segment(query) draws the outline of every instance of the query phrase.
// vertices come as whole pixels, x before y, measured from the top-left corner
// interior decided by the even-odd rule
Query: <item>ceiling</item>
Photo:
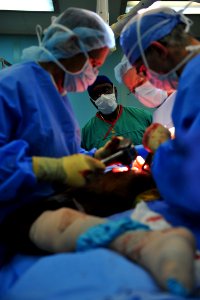
[[[38,23],[44,28],[50,24],[51,18],[54,15],[58,15],[62,12],[69,7],[77,7],[84,8],[89,10],[96,11],[96,0],[54,0],[55,8],[56,9],[55,13],[41,12],[28,12],[6,11],[0,11],[0,35],[6,35],[10,34],[15,35],[35,35],[35,27]],[[109,21],[110,25],[116,22],[119,16],[125,13],[126,8],[127,0],[108,0],[109,10]],[[192,27],[192,32],[196,37],[200,39],[200,26],[197,25],[200,23],[200,15],[190,15],[189,17],[194,21],[194,25]],[[150,3],[155,1],[149,0],[140,0],[142,4],[145,3]]]
[[[21,34],[26,35],[35,34],[35,25],[40,24],[44,28],[50,24],[51,16],[59,14],[69,7],[78,7],[88,9],[96,12],[96,0],[55,0],[55,5],[56,11],[55,13],[41,12],[42,13],[36,12],[28,12],[6,11],[0,11],[0,34]],[[125,0],[109,0],[109,13],[110,25],[116,22],[118,16],[124,13],[127,1]]]

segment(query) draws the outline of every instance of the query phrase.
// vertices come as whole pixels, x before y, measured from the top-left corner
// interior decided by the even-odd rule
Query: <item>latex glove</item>
[[[82,154],[76,154],[60,158],[34,157],[32,159],[33,166],[33,170],[38,180],[40,180],[52,182],[56,182],[66,184],[73,187],[79,187],[85,185],[89,177],[89,176],[93,175],[97,173],[103,173],[105,166],[102,162],[90,156]]]
[[[113,136],[112,139],[107,142],[104,146],[100,148],[95,152],[94,157],[100,160],[107,157],[116,152],[121,140],[124,138],[120,136]]]
[[[171,134],[169,130],[161,124],[157,123],[153,123],[147,128],[144,134],[142,143],[143,143],[144,148],[150,152],[151,153],[155,153],[159,146],[163,143],[169,139],[171,139]]]

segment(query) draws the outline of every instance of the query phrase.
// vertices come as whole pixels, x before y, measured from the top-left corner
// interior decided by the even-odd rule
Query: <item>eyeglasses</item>
[[[103,94],[112,94],[113,92],[113,86],[106,86],[102,87],[97,89],[98,90],[93,91],[92,95],[92,99],[95,100],[96,100]]]
[[[138,75],[140,73],[143,72],[141,73],[146,73],[146,68],[142,60],[140,58],[139,60],[135,62],[134,66]]]

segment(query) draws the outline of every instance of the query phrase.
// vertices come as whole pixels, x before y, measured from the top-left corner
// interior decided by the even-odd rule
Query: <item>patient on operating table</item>
[[[57,201],[49,200],[48,204],[44,202],[37,205],[29,206],[29,212],[25,206],[16,218],[12,218],[10,225],[5,232],[7,236],[13,236],[10,240],[10,246],[15,247],[15,251],[23,251],[34,254],[42,254],[76,251],[83,251],[98,247],[106,247],[123,255],[147,269],[153,276],[159,286],[173,293],[184,296],[191,293],[194,287],[194,265],[195,243],[193,236],[189,231],[183,228],[169,228],[157,231],[153,231],[145,224],[127,218],[116,221],[110,221],[107,219],[94,216],[85,213],[71,208],[62,207],[63,203]],[[155,136],[161,142],[169,138],[168,132],[157,126],[159,134]],[[125,181],[122,180],[121,188],[121,192],[128,196],[128,191],[125,190]],[[154,184],[153,180],[147,180],[146,185],[147,189],[152,188]],[[102,203],[97,205],[98,209],[104,206],[104,199],[102,193],[101,197]],[[120,173],[120,177],[128,178],[129,172]],[[105,174],[106,180],[114,178],[114,172],[113,175],[109,174]],[[85,205],[86,209],[92,209],[91,202],[89,202],[89,206]],[[135,187],[137,187],[139,181],[135,180]],[[21,222],[20,218],[23,219],[23,224],[19,225]],[[12,233],[18,230],[18,235]],[[111,206],[115,206],[114,199]],[[118,183],[120,187],[120,181],[116,181],[118,186]],[[97,198],[93,198],[94,204]],[[160,138],[160,132],[162,136],[162,141]],[[101,213],[104,214],[103,207]]]

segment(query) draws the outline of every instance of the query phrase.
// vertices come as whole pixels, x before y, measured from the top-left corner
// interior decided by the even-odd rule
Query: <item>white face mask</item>
[[[154,108],[158,107],[167,99],[168,95],[167,91],[163,91],[165,90],[155,88],[149,81],[146,81],[146,82],[135,89],[135,95],[138,100],[145,106],[147,107]]]
[[[114,112],[117,107],[117,103],[115,93],[111,93],[113,94],[103,94],[95,101],[94,102],[96,106],[97,106],[99,111],[106,115],[111,113]]]

